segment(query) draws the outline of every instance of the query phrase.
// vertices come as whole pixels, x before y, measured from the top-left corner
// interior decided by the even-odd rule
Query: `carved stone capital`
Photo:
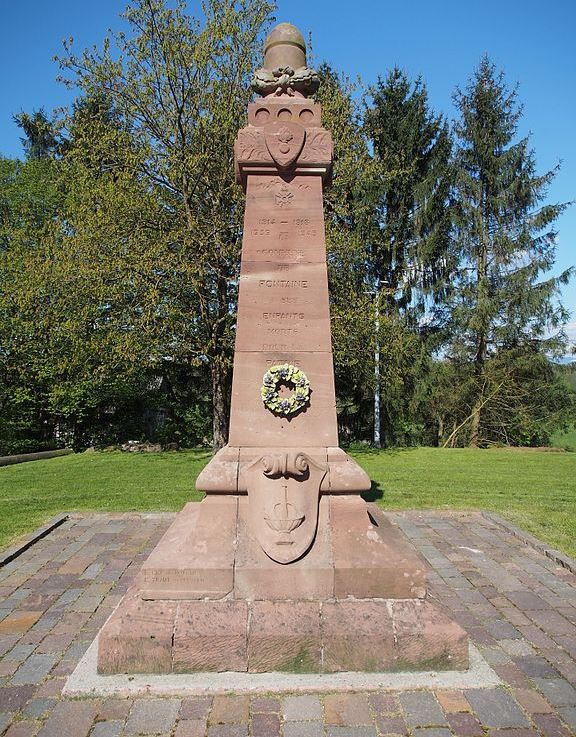
[[[333,155],[333,144],[330,132],[320,127],[307,127],[293,122],[287,123],[273,122],[263,126],[249,125],[239,131],[235,146],[235,163],[238,183],[245,184],[248,173],[269,173],[282,172],[305,173],[318,173],[325,178],[330,175]]]

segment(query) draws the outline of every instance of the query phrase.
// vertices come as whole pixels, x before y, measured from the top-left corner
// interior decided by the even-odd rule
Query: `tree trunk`
[[[444,432],[444,419],[443,415],[438,417],[437,430],[436,443],[436,447],[440,447],[442,445]]]
[[[229,414],[230,408],[230,390],[229,371],[223,368],[216,362],[212,367],[211,375],[212,381],[213,430],[213,446],[214,450],[218,450],[226,444],[228,437]]]
[[[478,403],[474,408],[471,419],[470,428],[470,436],[469,438],[468,447],[474,448],[478,447],[479,438],[480,434],[480,415],[481,411],[479,405],[481,401],[481,396]]]
[[[482,317],[476,334],[476,353],[474,358],[475,372],[478,389],[478,395],[472,413],[468,446],[474,448],[478,447],[480,438],[481,414],[484,405],[483,396],[483,384],[484,368],[487,357],[487,350],[488,328],[485,317]],[[480,238],[477,259],[477,310],[484,310],[489,291],[488,280],[488,240],[487,229],[488,219],[486,202],[488,194],[483,189],[482,200],[482,207],[479,225]]]

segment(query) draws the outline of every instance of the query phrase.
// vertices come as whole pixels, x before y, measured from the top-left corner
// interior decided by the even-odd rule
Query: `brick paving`
[[[101,698],[67,699],[60,694],[67,678],[129,586],[140,566],[172,520],[172,515],[99,515],[70,519],[0,570],[0,734],[4,737],[125,737],[142,734],[163,737],[384,737],[568,737],[576,734],[576,576],[480,514],[420,513],[395,514],[395,519],[431,565],[430,595],[442,604],[463,627],[503,682],[503,686],[485,689],[285,695],[263,694],[249,696]]]

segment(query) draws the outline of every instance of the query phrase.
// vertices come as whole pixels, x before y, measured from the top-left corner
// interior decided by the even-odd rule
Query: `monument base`
[[[283,566],[270,559],[250,533],[247,521],[248,496],[209,495],[199,504],[190,503],[183,509],[145,563],[134,584],[99,634],[98,673],[179,673],[208,671],[301,672],[451,670],[468,668],[468,639],[464,630],[426,598],[425,565],[403,533],[381,511],[356,496],[321,496],[316,538],[312,549],[299,560]]]

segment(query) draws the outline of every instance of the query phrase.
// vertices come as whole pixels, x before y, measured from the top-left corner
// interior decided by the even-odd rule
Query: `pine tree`
[[[560,283],[566,283],[572,271],[568,269],[558,277],[546,276],[555,260],[555,237],[554,222],[568,204],[544,204],[547,190],[559,167],[537,175],[535,155],[527,137],[516,140],[522,109],[518,104],[516,88],[508,89],[503,75],[485,56],[465,90],[457,89],[454,99],[461,118],[454,124],[457,137],[456,166],[457,213],[455,233],[460,265],[452,307],[454,338],[451,349],[452,356],[474,368],[467,380],[469,413],[467,418],[468,444],[475,447],[489,436],[489,428],[483,428],[483,418],[491,405],[510,389],[515,369],[503,360],[504,351],[517,358],[519,350],[527,352],[544,351],[555,347],[549,331],[566,319],[566,313],[555,299]],[[497,355],[507,370],[488,370],[488,361]]]
[[[447,122],[442,115],[436,115],[430,110],[426,86],[420,78],[412,85],[403,70],[394,68],[383,81],[379,78],[376,87],[371,90],[372,102],[365,113],[365,127],[373,146],[375,156],[380,168],[377,226],[372,242],[371,269],[375,283],[386,285],[391,305],[403,312],[409,311],[415,318],[425,310],[427,297],[443,293],[449,260],[448,256],[450,223],[449,196],[451,181],[450,162],[452,143]]]
[[[405,73],[396,67],[371,90],[372,103],[365,110],[365,131],[371,143],[378,172],[375,184],[375,204],[367,263],[371,290],[380,304],[380,323],[395,324],[395,344],[400,337],[410,356],[409,365],[402,365],[400,385],[383,385],[382,410],[382,436],[386,444],[409,443],[418,440],[419,430],[410,419],[410,402],[426,363],[425,356],[429,351],[440,313],[435,307],[444,297],[451,267],[450,244],[450,192],[452,180],[451,157],[452,141],[446,119],[430,110],[426,86],[419,78],[412,85]]]

